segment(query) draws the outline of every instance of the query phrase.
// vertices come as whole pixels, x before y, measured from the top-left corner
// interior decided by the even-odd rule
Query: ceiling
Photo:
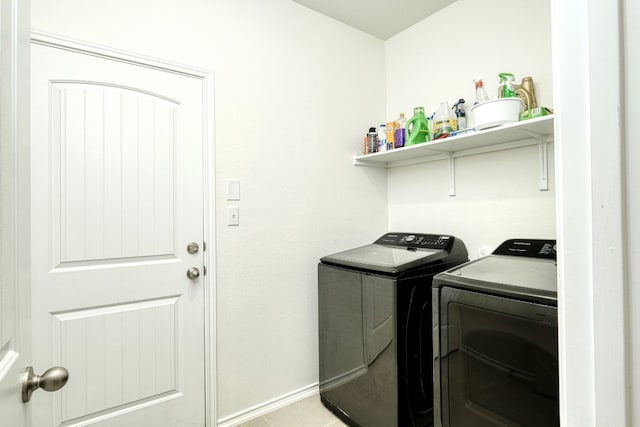
[[[456,0],[292,0],[300,4],[355,28],[382,39],[386,40],[450,4]]]

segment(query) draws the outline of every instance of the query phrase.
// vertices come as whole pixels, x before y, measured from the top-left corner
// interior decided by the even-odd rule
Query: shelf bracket
[[[367,167],[380,168],[384,169],[387,168],[386,164],[381,164],[371,163],[364,161],[359,160],[354,158],[353,161],[353,165],[356,166],[363,166]]]
[[[549,191],[548,172],[548,155],[547,151],[548,145],[546,141],[541,137],[538,141],[539,163],[539,191]]]
[[[549,191],[548,172],[548,155],[547,150],[548,146],[547,142],[543,136],[539,134],[526,130],[522,130],[522,132],[528,135],[537,140],[538,145],[539,159],[539,191]]]
[[[456,194],[455,187],[455,159],[453,153],[449,153],[448,160],[449,158],[449,196],[453,198]]]

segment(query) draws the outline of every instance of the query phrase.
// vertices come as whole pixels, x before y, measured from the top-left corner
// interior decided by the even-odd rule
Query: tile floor
[[[346,425],[323,406],[318,395],[315,395],[297,402],[257,418],[241,424],[237,427],[342,427]]]

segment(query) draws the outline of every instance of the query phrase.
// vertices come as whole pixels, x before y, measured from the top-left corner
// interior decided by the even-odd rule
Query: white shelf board
[[[389,151],[357,156],[353,158],[354,165],[384,167],[388,167],[406,162],[415,162],[437,156],[447,156],[467,150],[482,152],[484,147],[487,151],[491,151],[491,146],[529,139],[541,139],[549,141],[554,133],[553,122],[553,114],[541,117],[512,123],[493,128],[462,135],[424,143],[412,146],[400,148]]]

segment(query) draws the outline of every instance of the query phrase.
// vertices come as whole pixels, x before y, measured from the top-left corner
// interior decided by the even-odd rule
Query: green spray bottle
[[[500,82],[498,88],[498,98],[509,98],[517,96],[513,88],[513,83],[515,79],[514,75],[510,73],[499,73]]]

